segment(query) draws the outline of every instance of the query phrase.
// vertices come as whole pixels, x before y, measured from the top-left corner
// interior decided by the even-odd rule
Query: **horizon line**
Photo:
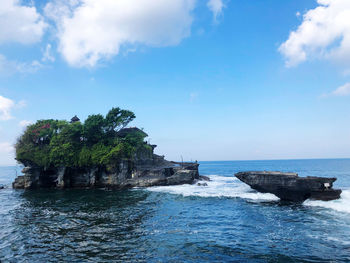
[[[244,162],[263,161],[289,161],[316,160],[350,160],[350,157],[344,157],[342,158],[298,158],[274,159],[254,159],[228,160],[198,160],[197,159],[198,163],[203,162]],[[20,166],[23,164],[3,164],[5,165],[0,165],[0,167],[9,167]],[[194,162],[196,161],[191,161],[185,160],[182,162]]]

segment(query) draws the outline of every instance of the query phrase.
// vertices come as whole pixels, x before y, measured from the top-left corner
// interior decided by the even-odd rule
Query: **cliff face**
[[[188,184],[199,178],[198,168],[199,164],[195,163],[178,163],[166,161],[163,157],[153,154],[152,158],[139,158],[133,161],[126,160],[122,161],[112,169],[104,167],[74,168],[64,167],[58,167],[46,169],[38,167],[25,167],[22,172],[24,175],[16,177],[12,188],[21,189],[56,188],[60,189],[67,188],[99,188],[122,189],[136,187],[142,187],[166,185]]]

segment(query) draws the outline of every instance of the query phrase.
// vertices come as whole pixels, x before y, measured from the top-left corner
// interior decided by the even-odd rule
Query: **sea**
[[[319,160],[232,161],[200,162],[200,174],[208,176],[212,179],[207,186],[187,185],[159,187],[121,191],[97,190],[11,190],[11,183],[19,172],[20,167],[0,167],[0,183],[8,187],[0,191],[0,262],[173,262],[350,262],[350,159],[323,159]],[[297,172],[301,176],[337,177],[334,187],[343,189],[341,199],[327,202],[319,201],[307,201],[302,204],[281,202],[275,195],[258,193],[234,177],[234,173],[248,170],[267,170],[287,172]]]

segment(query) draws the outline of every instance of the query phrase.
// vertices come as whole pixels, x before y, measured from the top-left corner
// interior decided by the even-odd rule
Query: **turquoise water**
[[[350,262],[350,159],[338,160],[243,161],[231,162],[201,162],[200,173],[212,177],[207,187],[192,185],[161,187],[123,191],[84,190],[49,190],[27,191],[8,189],[0,190],[0,262]],[[233,177],[233,173],[246,170],[274,170],[298,172],[302,176],[326,176],[339,178],[334,186],[344,189],[341,199],[329,202],[315,201],[307,201],[303,204],[283,204],[274,195],[257,193]],[[15,175],[15,167],[0,167],[0,184],[10,185]]]

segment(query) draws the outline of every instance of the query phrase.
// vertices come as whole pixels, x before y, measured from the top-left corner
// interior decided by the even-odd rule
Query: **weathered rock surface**
[[[333,189],[333,184],[336,178],[310,177],[299,177],[297,173],[268,172],[266,171],[252,171],[248,172],[241,172],[234,174],[238,179],[247,184],[257,191],[264,193],[271,193],[283,200],[289,201],[302,202],[310,198],[310,199],[327,201],[332,200],[339,199],[342,191],[338,189]]]
[[[199,180],[204,181],[211,181],[211,180],[208,176],[200,175],[199,176]]]
[[[65,188],[98,188],[121,189],[136,187],[143,187],[167,185],[190,184],[199,178],[198,168],[199,164],[195,163],[179,163],[166,161],[164,157],[153,154],[152,158],[147,158],[139,159],[133,162],[125,160],[120,162],[114,169],[108,169],[104,167],[77,168],[61,167],[45,169],[37,167],[25,167],[22,171],[23,175],[17,177],[13,183],[13,188],[21,189],[56,188],[60,189]]]

